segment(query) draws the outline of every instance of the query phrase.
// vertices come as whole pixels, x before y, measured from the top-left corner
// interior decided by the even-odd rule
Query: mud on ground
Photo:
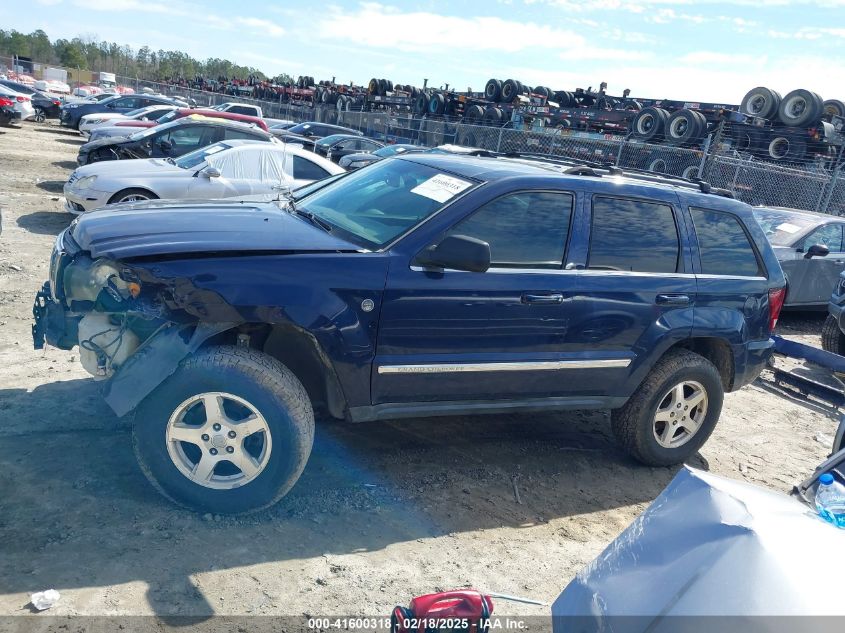
[[[52,241],[73,218],[62,211],[61,186],[73,168],[81,138],[50,123],[0,129],[0,201],[3,216],[0,261],[0,615],[26,614],[29,593],[55,587],[63,596],[51,614],[186,614],[385,615],[415,595],[464,585],[552,601],[573,576],[639,514],[672,478],[677,469],[640,467],[613,445],[606,413],[533,414],[447,418],[353,425],[320,420],[313,455],[299,484],[277,507],[242,520],[196,515],[174,507],[151,488],[135,464],[126,427],[100,400],[95,383],[80,367],[77,351],[33,350],[30,333],[32,297],[46,278]],[[776,395],[768,383],[762,381],[726,397],[721,422],[693,466],[783,492],[808,474],[826,455],[837,423],[822,408]],[[781,331],[817,345],[822,314],[783,317]],[[548,614],[545,608],[502,603],[497,613]]]

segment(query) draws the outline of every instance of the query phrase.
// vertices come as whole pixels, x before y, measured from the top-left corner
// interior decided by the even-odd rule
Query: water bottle
[[[834,479],[833,475],[829,473],[824,473],[819,478],[819,484],[815,496],[816,507],[819,515],[827,521],[841,528],[845,528],[845,487]]]

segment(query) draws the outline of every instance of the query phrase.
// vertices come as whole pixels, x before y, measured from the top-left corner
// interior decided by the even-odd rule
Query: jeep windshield
[[[444,173],[436,169],[407,160],[393,159],[383,161],[365,169],[350,174],[315,192],[302,201],[298,210],[312,214],[341,233],[352,242],[365,244],[368,248],[384,246],[444,207],[456,197],[476,185],[474,181]]]

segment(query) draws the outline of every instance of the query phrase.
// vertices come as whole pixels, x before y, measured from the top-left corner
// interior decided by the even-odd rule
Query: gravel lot
[[[32,350],[30,331],[32,297],[47,276],[48,258],[55,236],[72,218],[62,211],[61,186],[73,168],[81,138],[50,123],[0,129],[0,203],[3,215],[0,263],[0,615],[27,614],[29,593],[55,587],[63,596],[51,614],[131,615],[162,614],[385,615],[417,594],[468,585],[552,602],[578,569],[595,556],[662,490],[677,470],[639,467],[613,445],[606,413],[527,414],[349,425],[328,421],[319,422],[313,457],[292,493],[270,511],[243,519],[195,515],[172,506],[150,487],[135,464],[126,425],[101,402],[94,381],[80,368],[77,351]],[[727,397],[721,423],[693,466],[785,492],[826,456],[836,423],[820,408],[776,395],[768,383],[759,382]],[[821,315],[785,315],[781,331],[817,345]],[[501,603],[496,613],[546,615],[544,607]]]

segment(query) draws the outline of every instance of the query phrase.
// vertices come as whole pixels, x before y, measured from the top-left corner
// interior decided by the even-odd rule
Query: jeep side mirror
[[[462,235],[449,235],[439,243],[423,251],[417,258],[416,263],[427,268],[449,269],[473,272],[485,272],[489,269],[491,262],[491,256],[490,247],[488,243],[478,239]]]
[[[218,178],[221,176],[221,172],[216,167],[208,166],[200,172],[206,177],[209,178]]]
[[[830,252],[828,247],[822,244],[812,244],[807,250],[804,256],[805,259],[810,259],[814,257],[826,257]]]

